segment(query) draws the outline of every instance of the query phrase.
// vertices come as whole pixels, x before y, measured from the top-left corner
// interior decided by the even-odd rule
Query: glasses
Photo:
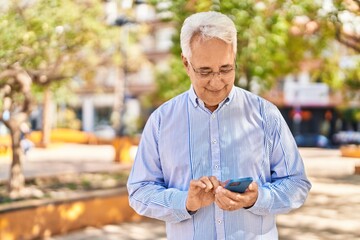
[[[221,78],[226,79],[227,79],[233,76],[233,71],[234,71],[236,67],[236,65],[235,61],[233,65],[229,65],[219,68],[221,69],[217,72],[212,71],[210,68],[199,69],[195,69],[190,61],[188,61],[193,70],[197,75],[200,79],[205,80],[212,80],[216,74],[217,75]]]

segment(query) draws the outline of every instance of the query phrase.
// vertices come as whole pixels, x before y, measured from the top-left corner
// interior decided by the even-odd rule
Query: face
[[[192,55],[190,59],[182,58],[185,67],[197,96],[204,102],[206,107],[213,111],[217,108],[218,104],[224,100],[229,94],[233,86],[235,78],[235,57],[232,49],[232,45],[215,38],[207,40],[203,40],[198,36],[194,36],[191,43]],[[215,72],[215,74],[206,74],[209,72]],[[221,75],[217,73],[221,71]]]

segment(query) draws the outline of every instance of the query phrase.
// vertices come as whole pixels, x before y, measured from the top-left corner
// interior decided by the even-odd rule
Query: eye
[[[206,76],[210,76],[213,72],[212,71],[208,72],[200,71],[200,73],[199,71],[200,75],[206,77]]]
[[[229,73],[234,69],[230,68],[228,69],[221,69],[220,72],[221,74],[225,74]]]

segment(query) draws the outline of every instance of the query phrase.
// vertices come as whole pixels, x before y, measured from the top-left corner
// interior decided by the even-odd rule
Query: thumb
[[[251,192],[252,191],[256,190],[256,183],[252,182],[249,186],[248,188]]]

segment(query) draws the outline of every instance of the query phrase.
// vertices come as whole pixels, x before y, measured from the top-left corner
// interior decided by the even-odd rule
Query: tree
[[[329,20],[333,23],[335,30],[335,35],[337,40],[341,43],[357,52],[359,55],[360,51],[360,34],[358,28],[360,21],[359,19],[360,15],[360,0],[353,0],[343,1],[337,0],[333,2],[333,7],[329,9],[328,14]]]
[[[181,0],[177,1],[153,0],[152,4],[157,7],[159,12],[167,12],[166,16],[172,16],[164,20],[173,22],[177,33],[174,37],[174,45],[172,49],[171,69],[172,73],[160,73],[158,77],[158,90],[153,97],[161,101],[166,100],[187,89],[190,84],[183,69],[180,57],[181,52],[179,34],[181,25],[186,17],[195,12],[213,10],[222,12],[232,18],[237,28],[238,38],[237,71],[235,84],[247,89],[261,93],[269,89],[287,74],[299,72],[304,62],[310,62],[315,60],[322,63],[321,68],[323,68],[329,60],[324,52],[330,49],[333,41],[337,38],[340,42],[345,43],[344,37],[349,37],[343,29],[343,24],[335,19],[339,18],[340,9],[349,6],[339,3],[345,1],[336,1],[332,11],[326,13],[326,8],[321,1],[303,0],[288,1],[250,0],[239,1],[233,0],[224,1],[198,0],[189,1]],[[336,69],[327,68],[327,75],[320,72],[312,73],[315,80],[329,82],[328,77],[335,74]],[[359,45],[358,37],[353,36],[346,39],[346,45],[356,49]],[[339,66],[339,62],[335,61],[333,65]],[[360,3],[357,1],[353,1],[355,5]],[[358,8],[352,12],[359,12]],[[355,9],[353,4],[351,9]]]
[[[10,169],[10,177],[8,186],[10,195],[12,197],[18,197],[21,190],[24,184],[24,177],[21,168],[21,162],[23,159],[23,152],[20,144],[21,132],[20,127],[27,119],[31,109],[31,88],[32,80],[28,73],[17,64],[15,64],[0,73],[0,94],[2,101],[0,104],[1,113],[0,119],[10,131],[12,142],[12,161]]]
[[[24,178],[21,169],[21,163],[23,156],[20,145],[20,125],[28,119],[34,97],[41,95],[49,96],[57,88],[67,84],[72,77],[78,76],[84,79],[91,79],[97,66],[109,64],[115,64],[119,62],[119,56],[116,52],[118,47],[116,43],[118,38],[116,28],[110,29],[104,23],[105,18],[101,1],[95,0],[39,0],[30,2],[18,1],[13,1],[0,17],[0,95],[2,100],[0,104],[0,119],[9,129],[12,140],[13,159],[10,172],[9,187],[10,196],[17,197],[21,195],[21,191],[24,185]]]
[[[345,47],[341,52],[328,49],[324,58],[323,63],[318,70],[314,74],[317,78],[321,79],[332,87],[332,88],[343,92],[344,100],[350,101],[346,103],[352,105],[352,101],[359,108],[360,96],[360,33],[359,29],[360,23],[360,1],[354,0],[349,0],[347,1],[334,1],[325,8],[324,7],[320,13],[323,22],[322,27],[328,29],[332,38]],[[329,48],[334,46],[332,44]]]

